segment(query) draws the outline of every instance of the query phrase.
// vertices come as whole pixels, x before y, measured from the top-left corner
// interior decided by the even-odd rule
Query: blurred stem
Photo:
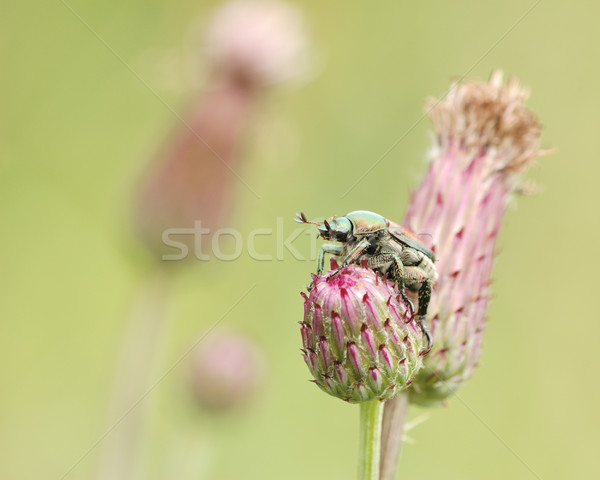
[[[395,397],[385,402],[382,424],[381,447],[381,468],[379,480],[394,480],[395,478],[399,460],[402,441],[404,433],[404,428],[409,406],[409,394],[405,391],[400,393]]]
[[[138,476],[141,447],[145,429],[144,419],[145,413],[144,405],[138,405],[147,392],[161,346],[161,339],[166,322],[167,305],[170,291],[170,274],[157,265],[143,280],[133,306],[123,337],[109,410],[109,429],[116,425],[115,430],[105,444],[99,470],[99,480],[132,480]]]
[[[378,400],[360,403],[360,434],[359,457],[359,480],[379,480],[380,445],[381,439],[381,425],[384,403]]]

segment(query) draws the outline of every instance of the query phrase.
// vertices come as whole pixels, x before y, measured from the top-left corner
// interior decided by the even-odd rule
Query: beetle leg
[[[323,272],[324,268],[325,253],[338,256],[342,254],[343,248],[342,246],[331,244],[324,244],[321,248],[319,252],[317,263],[317,276],[321,277]],[[312,280],[307,286],[307,290],[311,290],[314,286],[314,282]]]
[[[394,256],[393,258],[398,271],[398,279],[397,277],[398,288],[402,297],[404,301],[409,307],[411,311],[411,317],[414,316],[415,311],[414,306],[412,302],[408,297],[406,293],[406,285],[405,280],[406,276],[405,267],[402,261],[398,256]]]
[[[370,242],[367,240],[363,240],[351,250],[349,254],[345,258],[342,263],[332,274],[333,275],[337,274],[342,268],[348,265],[357,261],[361,256],[364,251],[370,246]]]
[[[432,336],[429,331],[426,324],[426,315],[417,315],[417,321],[420,327],[423,334],[427,340],[427,348],[421,353],[424,355],[428,354],[431,350],[433,346],[433,340]]]
[[[414,266],[408,266],[404,265],[404,279],[406,287],[413,292],[418,292],[418,297],[419,301],[418,308],[418,314],[423,315],[427,313],[427,308],[431,292],[431,284],[425,271],[418,267]]]
[[[365,250],[370,246],[370,242],[367,240],[362,240],[357,246],[352,249],[343,261],[341,268],[349,264],[357,261]]]
[[[418,315],[422,316],[426,316],[429,303],[431,296],[432,287],[431,282],[427,279],[421,286],[419,290],[419,304]]]
[[[343,247],[339,245],[329,244],[324,244],[321,248],[319,253],[317,266],[318,265],[317,275],[320,276],[322,275],[324,268],[324,264],[325,254],[327,253],[338,256],[343,252]]]
[[[419,308],[417,316],[418,321],[420,325],[422,332],[427,338],[428,345],[426,349],[422,354],[427,354],[432,349],[433,345],[433,340],[431,335],[428,329],[426,324],[427,318],[427,310],[431,295],[432,285],[430,280],[424,281],[419,290]]]
[[[418,286],[418,305],[417,320],[424,335],[427,338],[428,346],[424,353],[425,354],[429,352],[433,345],[433,339],[427,328],[426,323],[427,312],[432,290],[432,284],[425,271],[417,267],[406,267],[405,274],[406,282],[409,287]]]

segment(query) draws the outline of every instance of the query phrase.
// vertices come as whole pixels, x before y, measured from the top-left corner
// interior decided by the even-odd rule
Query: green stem
[[[377,400],[360,403],[360,434],[359,457],[359,480],[379,480],[379,474],[381,434],[381,426],[384,402]]]

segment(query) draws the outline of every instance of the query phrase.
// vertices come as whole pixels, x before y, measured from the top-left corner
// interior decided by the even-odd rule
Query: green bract
[[[412,312],[400,294],[396,284],[383,279],[370,269],[349,265],[333,274],[329,273],[314,280],[314,285],[308,296],[304,294],[305,302],[304,320],[301,324],[304,359],[317,385],[325,392],[352,403],[377,399],[382,400],[389,399],[409,386],[414,376],[422,367],[422,356],[426,349],[427,342],[417,322],[412,320]]]

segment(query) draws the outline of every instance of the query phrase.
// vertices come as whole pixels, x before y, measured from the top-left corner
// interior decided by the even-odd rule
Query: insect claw
[[[402,290],[404,289],[400,290],[400,295],[405,304],[407,305],[410,311],[410,318],[407,322],[407,323],[411,321],[415,318],[415,310],[413,302],[409,299],[404,290]]]
[[[414,305],[410,299],[409,298],[408,302],[411,312],[411,321],[415,316],[415,310]]]
[[[426,325],[426,318],[424,315],[420,315],[417,317],[417,321],[420,327],[423,334],[426,338],[427,342],[427,346],[425,350],[419,353],[422,356],[427,355],[431,350],[433,346],[433,339]]]

